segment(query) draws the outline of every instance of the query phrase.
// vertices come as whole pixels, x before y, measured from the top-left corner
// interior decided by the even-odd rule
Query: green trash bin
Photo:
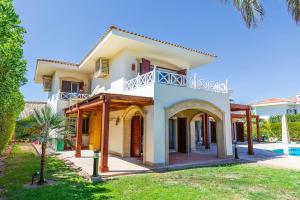
[[[56,151],[63,151],[64,149],[64,140],[62,139],[56,139]]]

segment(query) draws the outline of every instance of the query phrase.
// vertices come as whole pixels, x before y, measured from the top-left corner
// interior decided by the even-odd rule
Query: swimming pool
[[[272,151],[279,154],[294,156],[300,156],[300,148],[294,147],[288,147],[290,148],[282,149],[276,149]]]

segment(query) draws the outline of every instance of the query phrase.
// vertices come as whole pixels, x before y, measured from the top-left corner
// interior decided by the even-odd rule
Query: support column
[[[205,134],[205,124],[204,115],[205,114],[201,115],[201,132],[202,142],[202,146],[205,146],[206,137]]]
[[[253,148],[252,133],[251,115],[250,111],[248,108],[246,111],[246,116],[247,128],[247,132],[248,148],[248,153],[249,155],[253,155],[254,154],[253,152]]]
[[[107,172],[109,171],[108,164],[108,151],[109,133],[109,120],[110,104],[110,100],[109,96],[105,95],[103,99],[102,119],[101,143],[101,154],[100,167],[100,171],[103,172]]]
[[[79,109],[77,113],[77,117],[76,134],[76,146],[75,157],[81,157],[81,153],[82,139],[82,111],[80,110]]]
[[[205,149],[210,149],[210,145],[208,133],[209,123],[208,114],[206,113],[204,113],[204,133],[205,145]]]
[[[260,130],[259,121],[259,117],[256,117],[256,123],[257,137],[257,141],[259,144],[261,140],[260,137]]]

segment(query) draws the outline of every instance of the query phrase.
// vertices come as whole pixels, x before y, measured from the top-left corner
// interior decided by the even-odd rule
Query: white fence
[[[142,75],[138,75],[138,76],[126,82],[125,89],[128,91],[156,82],[162,84],[172,85],[182,87],[187,87],[197,89],[202,89],[215,92],[224,93],[228,93],[228,85],[226,80],[225,83],[221,83],[214,81],[208,81],[202,78],[196,74],[193,76],[188,76],[154,69],[154,70],[149,72]]]
[[[90,96],[89,94],[75,93],[63,92],[59,92],[59,99],[64,100],[80,99],[85,99],[89,97]]]

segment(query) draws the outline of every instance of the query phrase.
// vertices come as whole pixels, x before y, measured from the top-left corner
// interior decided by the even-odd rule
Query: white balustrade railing
[[[128,91],[136,89],[136,88],[144,86],[152,83],[157,82],[161,84],[165,84],[183,87],[187,87],[197,89],[202,89],[215,92],[224,93],[228,93],[228,85],[226,80],[225,83],[221,83],[214,81],[208,81],[202,78],[196,74],[193,75],[195,76],[188,76],[165,71],[157,70],[155,67],[154,70],[149,72],[142,75],[138,75],[138,76],[130,80],[126,81],[125,85],[125,89]]]
[[[89,97],[90,96],[89,94],[77,93],[61,92],[59,92],[59,99],[63,100],[78,99],[85,99]]]

